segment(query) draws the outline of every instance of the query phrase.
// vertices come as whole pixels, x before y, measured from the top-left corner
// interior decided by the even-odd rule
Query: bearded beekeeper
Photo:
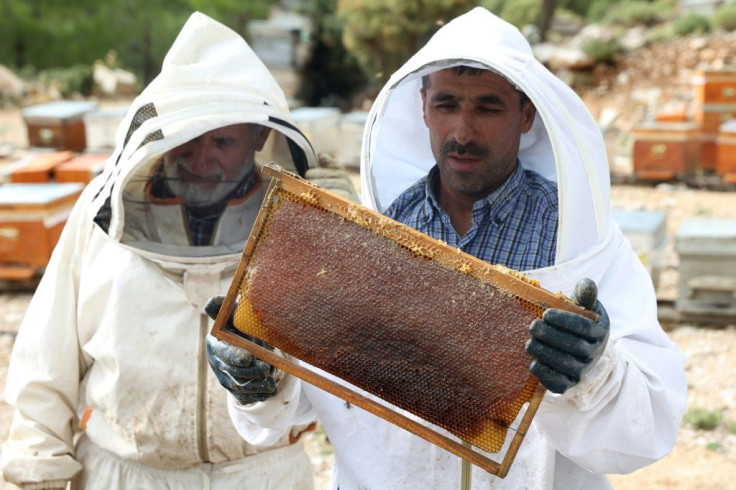
[[[202,309],[214,290],[226,292],[267,187],[255,162],[274,161],[302,175],[317,164],[312,147],[290,118],[285,96],[266,67],[238,34],[198,12],[189,18],[166,57],[160,75],[136,98],[118,129],[115,148],[101,175],[88,185],[73,210],[25,316],[13,349],[7,380],[6,401],[16,408],[10,433],[2,449],[3,478],[26,488],[63,488],[74,478],[82,489],[231,489],[306,489],[314,487],[311,464],[299,438],[309,421],[291,427],[264,447],[245,443],[229,422],[225,394],[207,364],[204,341],[212,323]]]
[[[598,322],[550,308],[531,325],[526,350],[531,356],[530,370],[548,390],[506,478],[501,479],[474,467],[470,480],[473,488],[610,489],[606,473],[628,473],[660,459],[673,449],[686,400],[684,356],[659,327],[652,280],[610,216],[609,175],[604,144],[595,123],[577,95],[533,58],[531,47],[517,29],[486,10],[477,8],[447,24],[388,81],[370,111],[364,135],[362,155],[362,188],[364,204],[482,259],[517,269],[550,291],[561,291],[600,316]],[[263,402],[246,404],[231,396],[231,417],[245,439],[255,443],[272,443],[292,425],[317,414],[336,453],[333,487],[342,490],[460,488],[462,465],[456,456],[304,382],[284,383]],[[212,367],[236,375],[234,365],[221,362],[229,345],[210,339]],[[224,385],[236,395],[238,386]]]

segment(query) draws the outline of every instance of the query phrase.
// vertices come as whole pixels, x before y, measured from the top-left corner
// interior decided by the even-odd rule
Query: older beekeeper
[[[390,79],[373,104],[367,123],[362,154],[362,192],[366,205],[486,261],[518,269],[550,291],[562,291],[581,305],[598,313],[597,322],[550,308],[531,325],[526,348],[531,357],[530,369],[548,390],[508,475],[503,480],[475,467],[472,476],[473,488],[610,489],[606,473],[629,473],[663,457],[673,449],[686,400],[684,356],[658,325],[654,288],[650,277],[610,216],[609,173],[604,144],[596,124],[579,97],[533,58],[531,47],[517,29],[486,10],[477,8],[448,23]],[[290,426],[318,415],[336,452],[333,487],[341,490],[459,488],[462,468],[457,457],[387,422],[303,382],[285,385],[264,402],[245,404],[231,397],[231,416],[246,440],[268,444],[282,436]],[[216,368],[222,347],[210,339]]]
[[[72,213],[24,319],[13,350],[7,381],[6,399],[15,409],[10,433],[2,449],[3,478],[26,488],[63,488],[74,479],[82,489],[308,489],[314,487],[310,462],[298,437],[309,421],[288,429],[263,448],[245,443],[229,422],[225,394],[207,365],[204,343],[212,324],[202,308],[213,291],[226,291],[267,187],[255,161],[274,161],[302,175],[316,163],[312,147],[290,118],[285,96],[266,67],[237,33],[197,12],[187,21],[165,58],[161,73],[135,100],[116,133],[116,147],[102,174],[88,185]]]

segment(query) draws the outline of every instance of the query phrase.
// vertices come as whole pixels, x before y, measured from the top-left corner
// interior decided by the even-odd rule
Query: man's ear
[[[521,110],[522,112],[522,128],[521,126],[522,133],[527,133],[531,128],[533,124],[535,118],[536,112],[536,108],[531,101],[527,99],[524,103]]]
[[[260,151],[262,150],[269,135],[271,130],[271,128],[264,126],[260,126],[258,131],[256,140],[254,143],[255,151]]]

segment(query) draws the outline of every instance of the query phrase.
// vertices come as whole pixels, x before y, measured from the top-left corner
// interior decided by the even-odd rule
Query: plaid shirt
[[[487,197],[475,202],[472,211],[472,225],[466,235],[461,237],[452,226],[449,215],[441,208],[434,191],[439,185],[439,172],[437,166],[433,167],[429,174],[401,194],[384,213],[389,217],[412,227],[447,244],[492,264],[498,264],[517,270],[528,270],[554,265],[558,216],[557,186],[534,172],[525,170],[518,165],[507,181]]]

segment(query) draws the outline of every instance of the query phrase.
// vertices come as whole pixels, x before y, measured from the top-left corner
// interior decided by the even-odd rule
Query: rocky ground
[[[681,348],[687,357],[686,371],[689,388],[688,406],[690,410],[699,409],[721,413],[722,420],[714,430],[699,429],[683,423],[674,451],[661,461],[630,475],[611,476],[616,489],[736,489],[736,384],[736,326],[699,326],[683,324],[665,324],[666,332]],[[697,67],[708,66],[716,68],[735,63],[736,39],[732,34],[706,37],[694,37],[642,48],[630,53],[614,67],[601,67],[592,72],[592,85],[578,90],[606,131],[613,171],[623,173],[631,171],[629,130],[659,109],[674,109],[692,113],[692,78]],[[613,186],[613,205],[626,209],[662,210],[667,212],[667,229],[668,243],[664,268],[658,286],[658,296],[663,299],[676,299],[678,258],[674,248],[674,234],[683,220],[691,217],[736,219],[736,194],[689,189],[682,186],[662,184],[656,187],[632,186]],[[30,292],[0,292],[0,391],[4,388],[9,356],[17,330],[30,298]],[[0,165],[13,160],[27,144],[19,110],[10,108],[0,111]],[[321,431],[308,437],[306,443],[314,465],[318,490],[326,488],[333,455],[329,443]],[[0,401],[0,442],[5,439],[11,415],[11,408]],[[0,483],[0,490],[6,490],[10,485]]]

